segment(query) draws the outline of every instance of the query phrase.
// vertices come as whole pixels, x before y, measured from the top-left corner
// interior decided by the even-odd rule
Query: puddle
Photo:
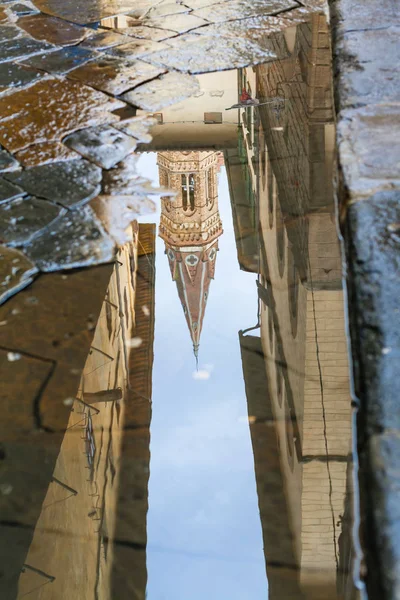
[[[205,2],[87,2],[84,9],[71,2],[36,0],[33,4],[45,14],[21,17],[21,24],[42,46],[57,43],[68,48],[25,52],[20,64],[41,70],[41,81],[17,82],[2,96],[0,182],[3,241],[0,263],[3,282],[0,291],[0,354],[4,385],[0,486],[3,567],[0,588],[5,599],[186,599],[354,600],[364,598],[352,440],[352,413],[340,250],[333,197],[335,134],[329,32],[325,17],[317,12],[305,21],[305,13],[323,6],[315,2]],[[18,51],[33,44],[11,39]],[[82,54],[84,65],[73,62]]]

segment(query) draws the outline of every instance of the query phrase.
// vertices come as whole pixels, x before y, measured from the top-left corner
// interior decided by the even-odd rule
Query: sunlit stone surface
[[[19,251],[15,249],[0,246],[0,305],[11,296],[28,285],[33,281],[33,276],[37,273],[37,269],[33,263],[23,254]]]

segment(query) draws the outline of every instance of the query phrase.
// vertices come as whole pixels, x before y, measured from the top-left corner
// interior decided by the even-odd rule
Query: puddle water
[[[360,577],[357,498],[352,447],[352,414],[340,251],[333,196],[335,133],[329,31],[323,14],[278,32],[279,17],[274,17],[275,32],[264,40],[264,61],[255,66],[198,75],[195,82],[186,71],[207,71],[207,51],[213,64],[225,58],[214,36],[220,35],[235,57],[241,52],[234,39],[244,27],[221,22],[224,4],[192,0],[183,4],[160,2],[143,25],[136,22],[144,1],[131,16],[114,17],[112,3],[100,7],[89,2],[85,15],[72,3],[35,1],[45,13],[70,19],[62,38],[84,39],[83,49],[110,49],[107,60],[92,60],[74,70],[69,83],[76,107],[83,102],[72,118],[78,124],[90,114],[90,127],[81,135],[62,110],[46,125],[53,147],[61,127],[70,152],[57,173],[42,164],[20,174],[7,156],[6,186],[13,184],[12,206],[19,212],[23,190],[33,194],[32,206],[48,206],[54,179],[60,180],[55,207],[69,218],[67,229],[57,225],[44,236],[58,240],[54,256],[46,239],[36,242],[27,222],[18,231],[28,258],[15,248],[5,248],[1,258],[28,264],[9,275],[4,298],[33,280],[36,266],[43,272],[89,264],[86,257],[97,256],[97,263],[111,260],[110,232],[125,230],[115,262],[90,268],[43,275],[0,307],[1,350],[5,371],[5,419],[1,482],[4,598],[60,599],[237,600],[354,600],[365,596]],[[17,109],[27,123],[41,95],[61,82],[47,78],[31,86]],[[43,127],[43,117],[19,132],[5,148],[22,153],[34,128]],[[121,103],[96,90],[118,95],[137,108],[137,119],[115,124]],[[130,52],[154,52],[141,65],[123,65]],[[102,18],[103,31],[92,38],[78,27]],[[159,188],[160,201],[145,200],[149,214],[132,221],[143,210],[144,195]],[[260,22],[251,22],[249,44],[261,41]],[[86,174],[71,189],[68,164]],[[97,193],[102,168],[102,195],[82,209],[81,203]],[[24,17],[30,29],[48,17]],[[43,207],[43,228],[56,216]],[[17,239],[10,216],[6,241]],[[284,8],[284,2],[271,2],[271,15]],[[250,4],[243,2],[244,17],[252,17]],[[1,127],[11,131],[15,123],[8,119]],[[144,45],[133,44],[132,29]],[[49,21],[51,37],[60,31]],[[230,19],[239,2],[230,2]],[[159,76],[155,88],[146,80]],[[199,32],[177,37],[199,26]],[[196,45],[197,55],[185,56]]]

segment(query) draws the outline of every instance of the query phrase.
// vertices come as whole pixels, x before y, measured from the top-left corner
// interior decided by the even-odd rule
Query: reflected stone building
[[[55,465],[19,578],[18,598],[29,596],[38,600],[83,598],[145,600],[147,579],[146,558],[150,432],[154,321],[155,225],[138,225],[133,223],[132,240],[119,250],[97,322],[93,322],[91,347],[83,371],[79,388],[74,397],[65,397],[63,404],[70,407],[70,416]],[[139,345],[130,343],[132,337],[142,340]]]
[[[222,156],[218,152],[196,151],[166,151],[158,153],[158,161],[160,185],[174,191],[177,195],[173,198],[162,198],[161,217],[159,234],[165,243],[165,250],[168,257],[172,278],[176,282],[178,293],[189,329],[194,353],[197,359],[202,327],[211,280],[214,278],[218,246],[218,239],[223,232],[218,207],[217,175]]]
[[[225,155],[230,181],[239,262],[242,268],[257,274],[259,336],[242,332],[240,337],[268,581],[270,600],[305,600],[353,598],[354,589],[350,586],[353,554],[349,537],[348,515],[351,502],[351,480],[348,476],[351,457],[351,401],[344,314],[340,250],[335,221],[332,184],[332,165],[334,149],[334,131],[329,38],[326,20],[320,15],[313,15],[310,22],[271,37],[272,47],[279,57],[277,61],[241,71],[239,84],[267,105],[241,110],[241,126],[237,151],[228,150]],[[240,189],[232,185],[239,169],[245,172],[246,185]]]

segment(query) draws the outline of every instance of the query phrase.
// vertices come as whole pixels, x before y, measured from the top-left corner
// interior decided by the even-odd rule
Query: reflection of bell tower
[[[200,337],[210,282],[214,277],[216,256],[218,249],[218,237],[223,233],[218,208],[217,175],[219,169],[221,155],[215,152],[205,151],[167,151],[158,153],[159,179],[161,185],[176,192],[175,198],[162,198],[161,218],[159,232],[160,237],[164,240],[173,280],[176,281],[178,292],[192,339],[194,351],[197,360]]]

